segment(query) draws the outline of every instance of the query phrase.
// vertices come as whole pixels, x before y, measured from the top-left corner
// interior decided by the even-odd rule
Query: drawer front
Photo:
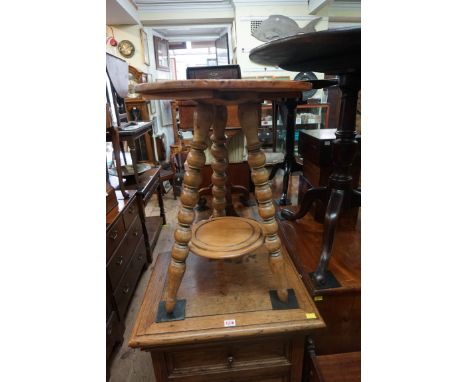
[[[119,316],[123,319],[137,283],[139,276],[143,267],[146,263],[145,247],[143,238],[141,239],[135,252],[127,268],[114,293],[114,297],[118,310]]]
[[[133,224],[127,232],[121,244],[110,260],[107,265],[107,270],[112,289],[115,290],[122,276],[134,253],[136,247],[143,235],[141,223],[139,219],[136,219]]]
[[[194,375],[208,373],[242,372],[250,375],[253,371],[265,368],[260,374],[264,373],[269,370],[269,375],[276,374],[280,374],[284,375],[284,370],[289,370],[291,363],[291,345],[289,341],[285,339],[276,339],[251,342],[235,342],[227,344],[193,347],[178,351],[165,352],[168,376]],[[277,373],[272,372],[273,368],[278,368]]]
[[[113,225],[111,229],[106,232],[106,256],[107,262],[112,255],[112,254],[124,237],[125,231],[124,223],[122,217],[119,217]]]
[[[123,325],[119,320],[117,314],[113,310],[106,324],[106,359],[108,359],[116,343],[123,342]]]
[[[124,214],[124,218],[125,228],[127,229],[131,226],[133,222],[138,215],[138,207],[135,199],[125,210],[123,216]]]

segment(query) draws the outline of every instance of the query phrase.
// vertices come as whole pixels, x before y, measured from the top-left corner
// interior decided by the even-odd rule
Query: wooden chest
[[[296,382],[301,381],[305,338],[307,334],[324,327],[324,323],[286,253],[284,252],[289,287],[294,289],[300,308],[273,311],[268,291],[274,288],[275,283],[268,264],[268,255],[264,247],[242,259],[227,261],[214,261],[189,254],[186,271],[177,298],[186,300],[186,315],[184,320],[168,322],[155,322],[158,305],[163,295],[167,266],[171,258],[168,252],[159,255],[128,345],[151,352],[157,382],[172,381],[219,381]],[[234,322],[234,326],[226,326],[225,319]]]

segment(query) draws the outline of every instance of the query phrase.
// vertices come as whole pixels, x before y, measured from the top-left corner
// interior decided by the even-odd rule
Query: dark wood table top
[[[162,99],[191,100],[195,101],[202,100],[213,100],[225,104],[233,104],[254,101],[262,101],[266,99],[272,100],[287,97],[297,97],[301,95],[303,91],[311,90],[313,85],[307,82],[293,81],[269,80],[256,80],[228,79],[218,80],[199,79],[197,80],[172,80],[139,84],[135,86],[135,91],[142,95],[146,99]]]
[[[322,72],[332,74],[337,74],[360,71],[361,41],[361,28],[353,27],[307,33],[288,37],[272,41],[262,45],[252,50],[249,56],[250,60],[258,64],[270,66],[277,66],[283,69],[291,71],[311,71]]]

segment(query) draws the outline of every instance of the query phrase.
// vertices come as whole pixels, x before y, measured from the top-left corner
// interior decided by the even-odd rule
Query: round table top
[[[332,74],[341,74],[360,71],[361,41],[361,28],[352,27],[354,28],[344,28],[300,34],[272,41],[262,45],[252,50],[249,56],[250,60],[258,64],[272,66],[277,66],[285,70],[305,72],[309,71],[322,72]]]
[[[207,220],[203,220],[196,224],[192,229],[193,234],[189,246],[190,250],[197,255],[213,259],[222,259],[233,258],[248,254],[257,249],[264,243],[264,239],[263,230],[261,224],[255,220],[239,217],[224,216]]]
[[[139,93],[146,99],[164,99],[187,100],[216,100],[222,103],[235,103],[253,101],[262,101],[265,99],[275,99],[300,96],[303,91],[311,90],[314,86],[309,82],[274,80],[258,80],[224,79],[219,80],[211,79],[197,79],[195,80],[167,80],[149,83],[138,84],[135,88],[135,92]]]

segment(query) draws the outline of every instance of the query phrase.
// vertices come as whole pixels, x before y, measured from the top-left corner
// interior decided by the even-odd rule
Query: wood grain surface
[[[206,100],[210,100],[215,103],[226,104],[238,104],[243,102],[262,101],[266,99],[272,100],[287,97],[293,98],[301,96],[303,91],[312,90],[312,84],[305,82],[296,81],[266,80],[239,80],[172,80],[141,84],[137,85],[135,89],[145,99],[162,99],[185,100],[192,100],[198,102]]]
[[[178,299],[186,299],[186,320],[159,323],[155,322],[158,305],[164,295],[164,287],[166,279],[166,271],[170,258],[169,252],[159,254],[139,313],[129,342],[130,346],[145,349],[175,345],[205,342],[227,339],[238,339],[290,333],[310,332],[325,326],[310,296],[307,292],[288,255],[284,255],[286,275],[290,288],[294,289],[299,305],[299,309],[273,310],[268,291],[276,288],[276,280],[269,267],[268,254],[264,246],[257,251],[240,259],[228,261],[215,261],[197,256],[189,256],[187,260],[187,269],[178,293]],[[236,327],[223,327],[226,319],[236,319]]]
[[[195,254],[212,259],[219,259],[234,258],[251,253],[260,247],[264,242],[264,237],[261,225],[256,220],[239,217],[226,216],[202,221],[196,224],[192,229],[193,234],[189,246],[190,250]]]

